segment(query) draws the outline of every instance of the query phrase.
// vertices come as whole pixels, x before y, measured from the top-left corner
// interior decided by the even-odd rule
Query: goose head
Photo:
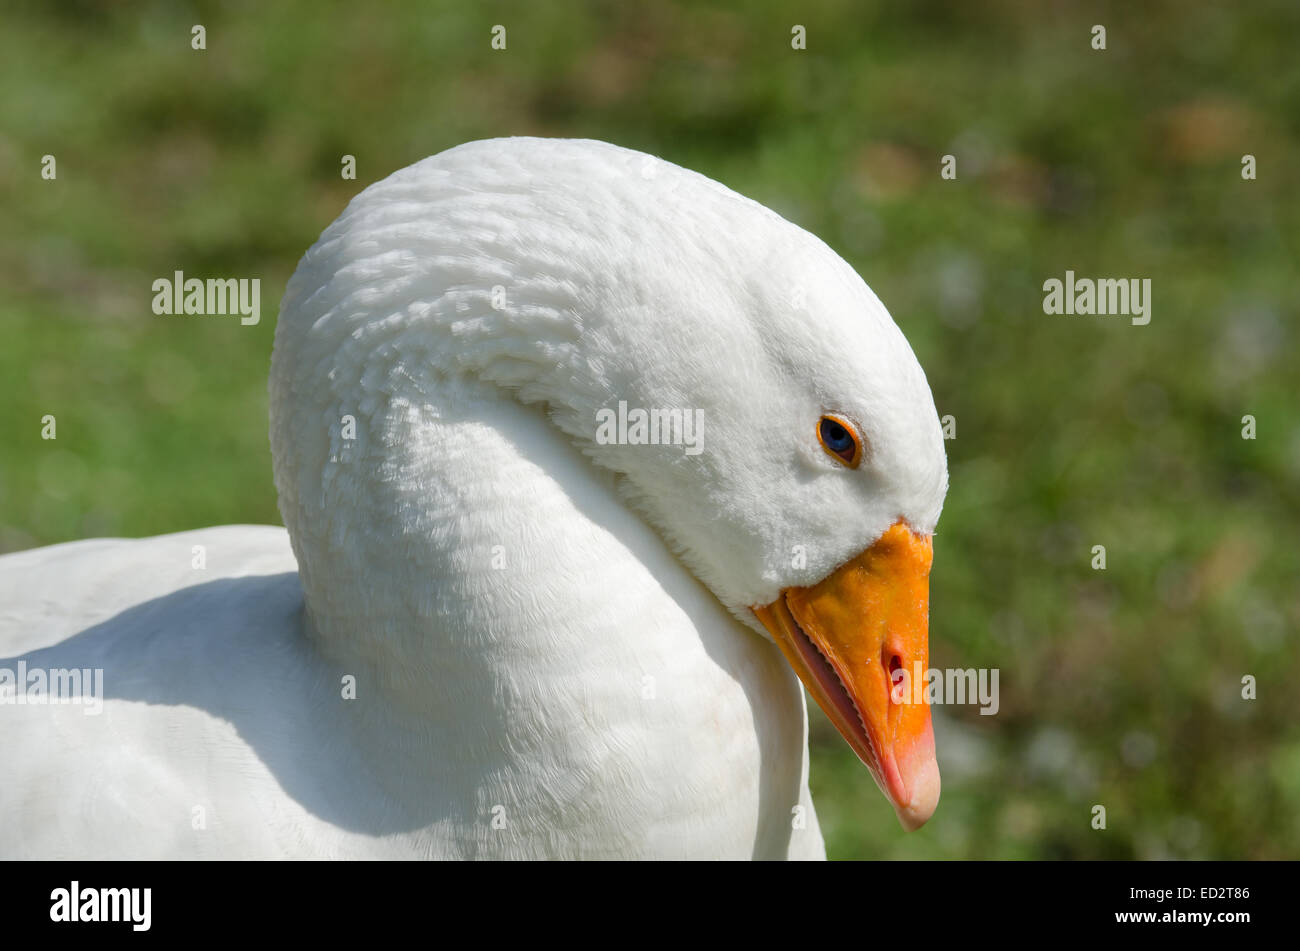
[[[738,618],[777,644],[811,695],[866,766],[908,830],[924,824],[936,807],[940,786],[929,707],[913,701],[895,671],[928,670],[928,584],[934,532],[948,484],[942,430],[927,380],[910,347],[883,305],[854,271],[820,240],[756,205],[727,208],[731,219],[717,226],[716,250],[695,267],[692,299],[678,303],[676,330],[653,342],[625,342],[635,355],[636,371],[610,392],[609,420],[614,397],[632,407],[669,407],[697,413],[694,454],[674,445],[586,444],[592,458],[620,473],[625,497],[663,532],[689,567]]]
[[[298,553],[310,606],[323,538],[309,500],[326,484],[338,437],[322,431],[318,420],[349,407],[373,405],[398,360],[402,377],[423,394],[461,376],[495,385],[522,403],[537,405],[592,463],[614,472],[622,496],[664,538],[685,565],[752,634],[775,642],[807,689],[866,766],[909,830],[927,821],[937,804],[939,785],[929,707],[897,700],[893,671],[928,667],[928,580],[933,535],[948,484],[941,425],[923,369],[884,306],[853,269],[820,240],[769,210],[698,174],[640,153],[590,141],[507,139],[462,145],[395,174],[359,195],[304,259],[285,294],[272,369],[272,444],[283,513]],[[638,426],[654,412],[667,427],[656,440]],[[689,434],[673,430],[670,420],[691,422]]]

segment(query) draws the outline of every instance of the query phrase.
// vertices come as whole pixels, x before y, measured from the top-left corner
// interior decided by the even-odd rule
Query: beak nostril
[[[900,678],[895,673],[902,668],[902,661],[899,654],[891,652],[887,647],[882,650],[881,662],[886,671],[888,688],[890,699],[893,704],[900,704],[903,699],[904,688]]]

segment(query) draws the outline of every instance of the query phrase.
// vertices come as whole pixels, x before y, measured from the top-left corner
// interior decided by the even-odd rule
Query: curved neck
[[[338,673],[357,676],[359,745],[372,752],[376,777],[401,813],[429,816],[429,802],[450,803],[445,830],[424,833],[466,847],[466,826],[485,830],[468,855],[521,856],[581,852],[597,842],[606,855],[784,855],[791,846],[790,809],[812,810],[806,788],[806,725],[801,688],[776,649],[736,622],[619,498],[613,474],[595,469],[533,409],[521,407],[486,386],[465,382],[444,386],[440,403],[370,417],[383,452],[342,462],[331,488],[341,499],[362,486],[351,479],[368,468],[389,474],[372,486],[351,529],[371,518],[371,529],[331,547],[328,506],[316,533],[294,538],[316,638]],[[699,789],[728,789],[728,795],[701,803]],[[511,825],[488,832],[498,813]]]

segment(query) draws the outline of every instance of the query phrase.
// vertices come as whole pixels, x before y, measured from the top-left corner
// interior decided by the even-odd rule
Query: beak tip
[[[935,812],[940,796],[941,781],[937,763],[932,755],[922,766],[912,783],[912,794],[910,802],[905,805],[896,805],[895,809],[900,822],[906,831],[915,831],[925,824]]]

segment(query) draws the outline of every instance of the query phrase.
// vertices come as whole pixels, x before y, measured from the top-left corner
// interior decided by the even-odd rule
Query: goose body
[[[0,669],[103,669],[103,712],[59,704],[1,705],[0,857],[612,857],[821,858],[825,852],[808,788],[807,717],[800,677],[837,722],[910,826],[930,815],[939,791],[928,722],[891,720],[881,739],[831,609],[839,578],[885,578],[913,554],[921,581],[947,481],[940,431],[926,379],[887,312],[857,275],[816,238],[708,179],[639,153],[589,141],[506,139],[467,144],[416,164],[363,191],[302,260],[281,307],[271,374],[271,440],[284,529],[237,525],[140,540],[89,540],[0,557]],[[598,417],[618,403],[701,413],[701,448],[597,439]],[[883,602],[882,644],[905,659],[924,593]],[[817,445],[817,420],[833,412],[862,444],[851,470]]]

